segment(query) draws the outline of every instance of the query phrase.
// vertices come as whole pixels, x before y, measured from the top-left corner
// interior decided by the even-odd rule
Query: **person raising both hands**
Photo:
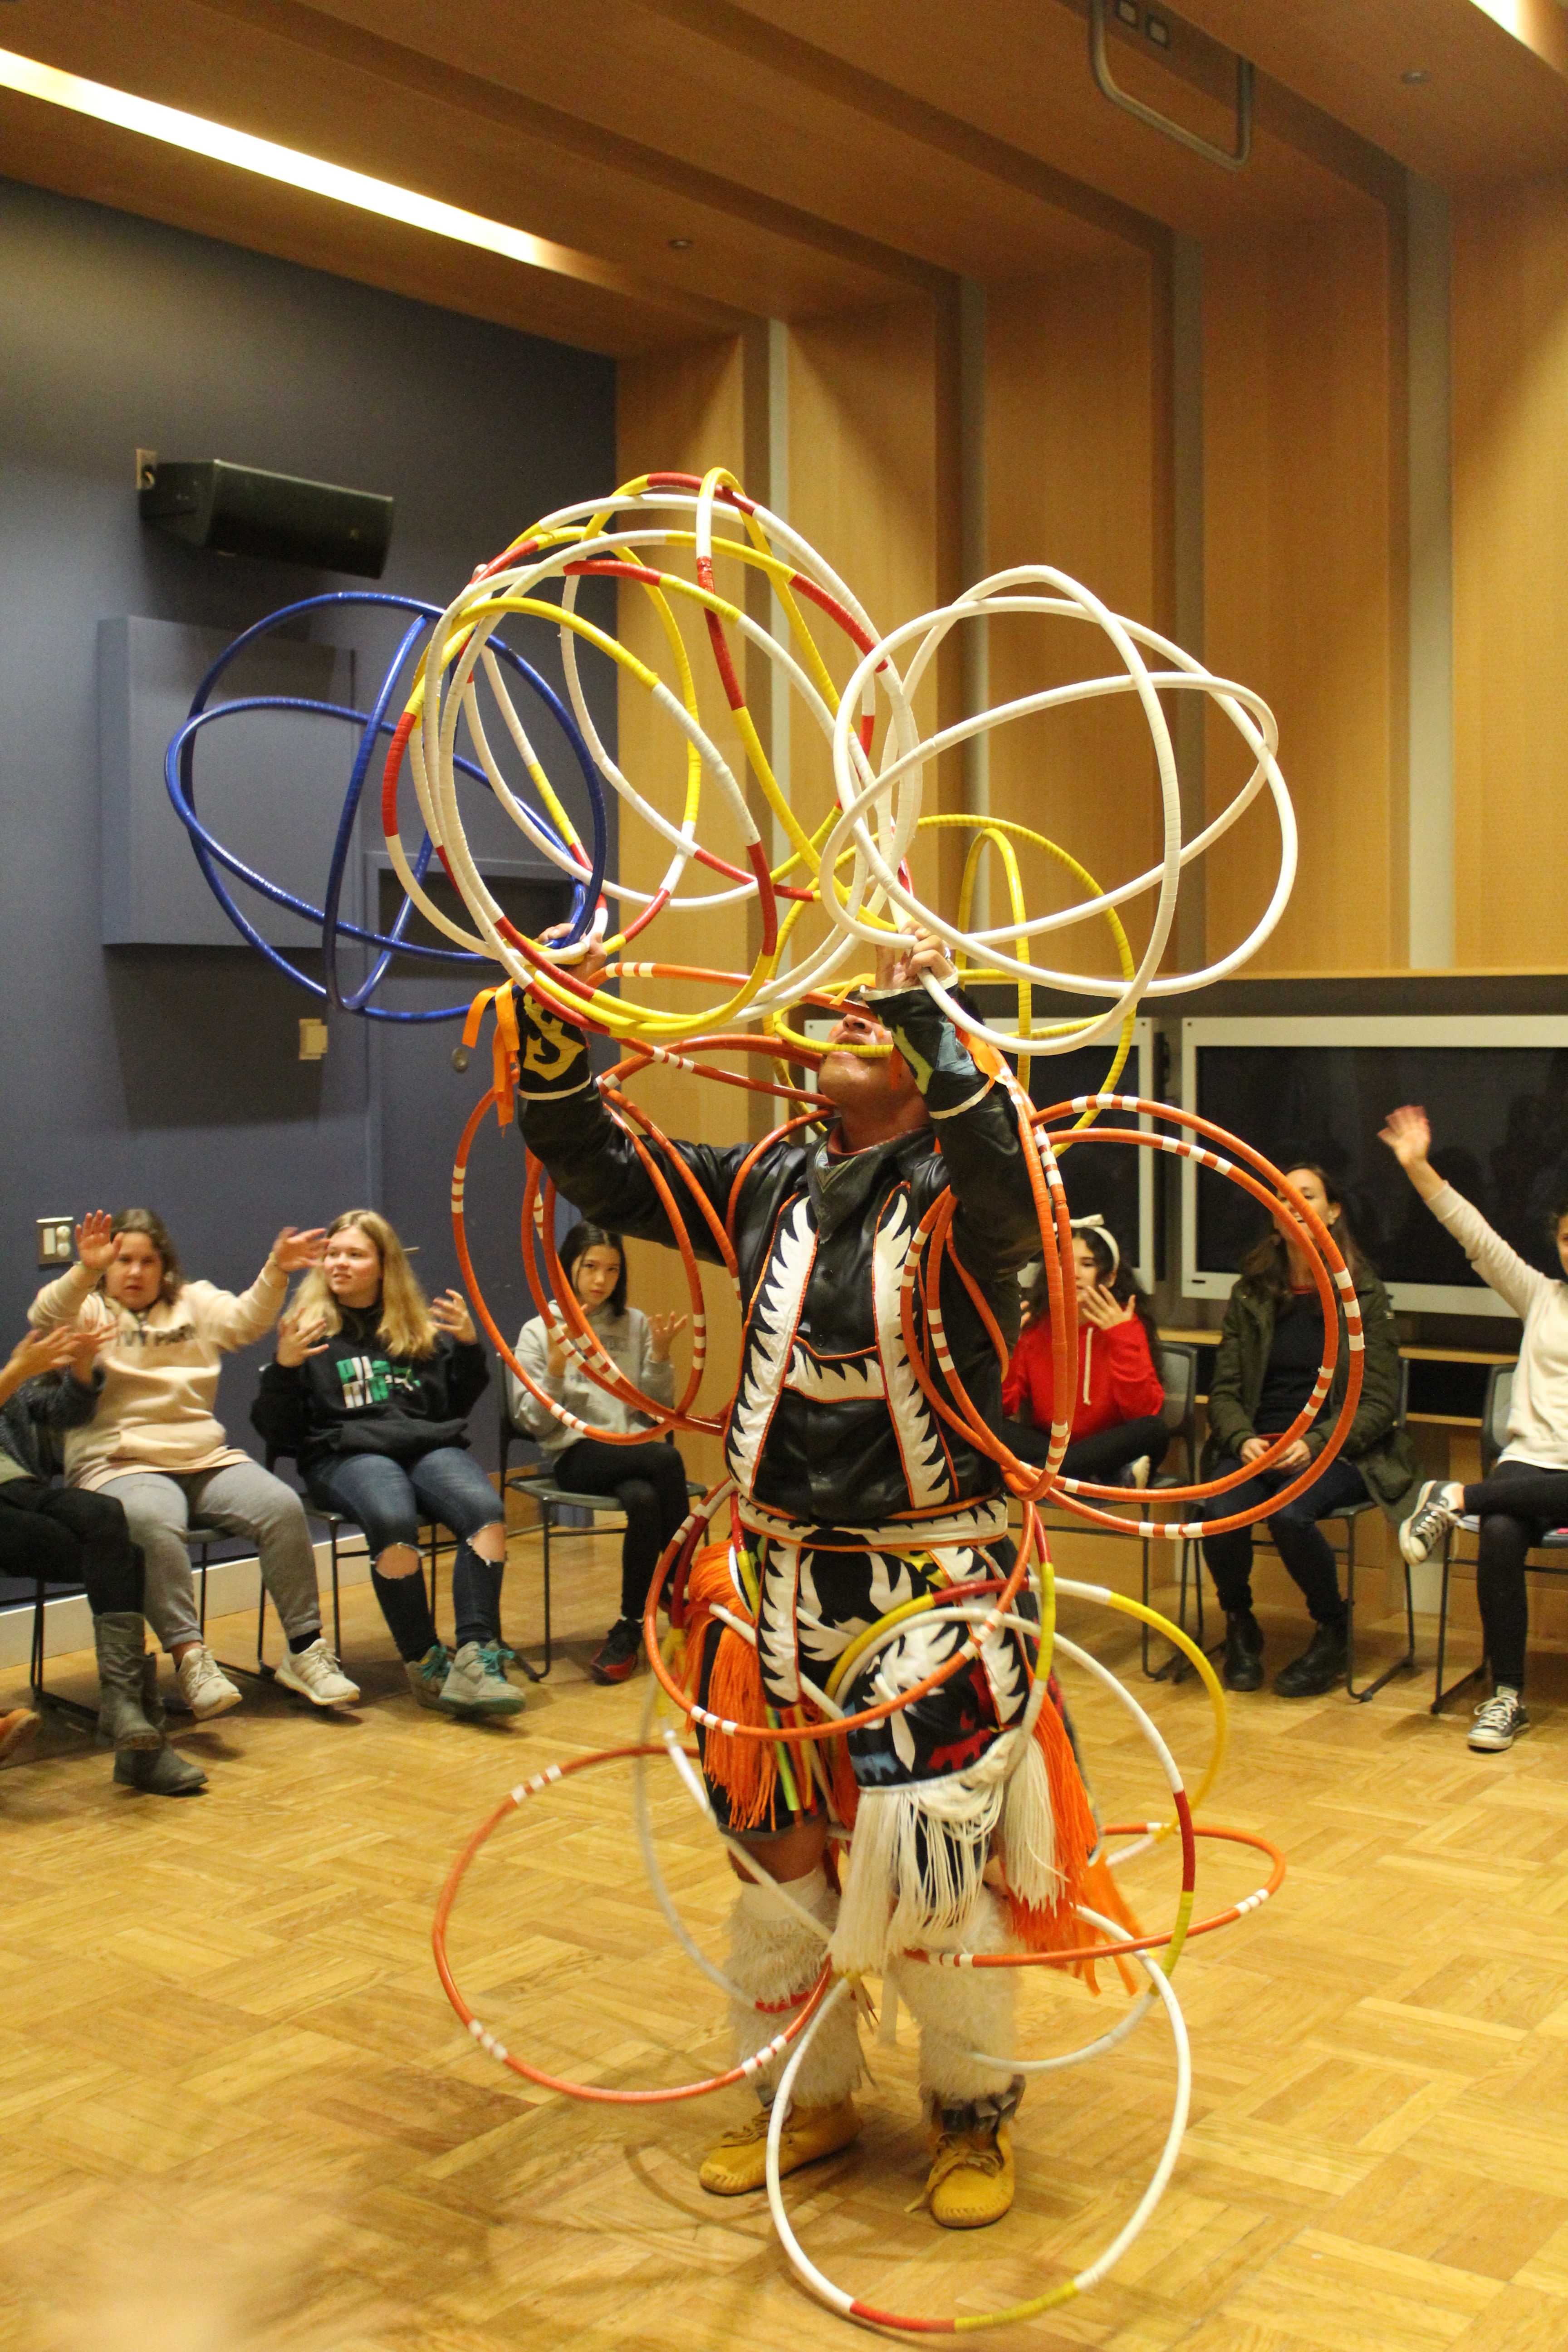
[[[1528,1551],[1550,1530],[1568,1523],[1568,1283],[1526,1263],[1430,1164],[1431,1126],[1422,1107],[1407,1105],[1390,1112],[1380,1135],[1426,1205],[1459,1244],[1483,1280],[1524,1324],[1510,1402],[1507,1442],[1489,1477],[1474,1483],[1426,1481],[1400,1532],[1401,1552],[1413,1566],[1426,1559],[1463,1516],[1479,1517],[1477,1594],[1494,1694],[1477,1708],[1468,1745],[1479,1753],[1505,1750],[1530,1725],[1523,1701],[1528,1618],[1525,1567]],[[1545,1225],[1558,1261],[1568,1276],[1568,1196],[1553,1204]]]
[[[357,1521],[371,1550],[374,1590],[418,1703],[450,1715],[495,1718],[519,1712],[522,1698],[507,1679],[499,1610],[507,1545],[503,1507],[493,1486],[468,1451],[467,1419],[489,1381],[489,1366],[465,1300],[454,1290],[427,1303],[395,1230],[376,1211],[355,1208],[331,1221],[319,1266],[309,1271],[279,1328],[275,1360],[264,1370],[251,1420],[270,1446],[295,1458],[312,1501]],[[420,1568],[416,1534],[422,1515],[445,1524],[458,1539],[453,1571],[455,1653],[449,1654],[437,1636]]]
[[[272,1327],[283,1305],[289,1276],[318,1260],[324,1238],[320,1230],[282,1229],[252,1286],[239,1296],[184,1275],[171,1234],[155,1212],[136,1208],[89,1213],[76,1228],[78,1263],[37,1294],[28,1318],[42,1331],[70,1325],[100,1337],[104,1386],[92,1421],[66,1433],[66,1471],[71,1486],[111,1494],[121,1506],[144,1560],[144,1606],[149,1623],[174,1658],[185,1705],[202,1721],[239,1706],[242,1696],[203,1642],[184,1531],[189,1523],[211,1525],[256,1543],[262,1579],[288,1637],[276,1678],[281,1685],[323,1708],[352,1704],[360,1697],[322,1635],[314,1554],[300,1496],[229,1443],[214,1412],[222,1355],[258,1341]]]

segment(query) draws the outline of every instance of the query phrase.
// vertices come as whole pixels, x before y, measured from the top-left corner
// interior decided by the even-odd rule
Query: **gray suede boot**
[[[118,1750],[157,1750],[162,1745],[161,1727],[143,1707],[145,1664],[143,1620],[139,1613],[119,1612],[98,1616],[93,1622],[100,1693],[99,1734]]]
[[[194,1793],[205,1786],[207,1776],[202,1769],[179,1757],[163,1739],[164,1713],[157,1696],[157,1656],[146,1654],[140,1661],[140,1713],[153,1733],[156,1748],[121,1748],[116,1755],[113,1777],[116,1782],[146,1792],[177,1797]]]

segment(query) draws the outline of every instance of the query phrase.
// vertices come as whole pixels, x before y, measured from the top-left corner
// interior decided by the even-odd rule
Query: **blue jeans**
[[[1314,1521],[1368,1496],[1360,1471],[1342,1455],[1334,1458],[1308,1487],[1268,1520],[1269,1533],[1291,1577],[1302,1591],[1314,1621],[1337,1625],[1345,1618],[1334,1555]],[[1250,1526],[1204,1538],[1204,1553],[1222,1606],[1227,1614],[1251,1611],[1250,1570],[1253,1542]],[[1293,1482],[1300,1471],[1273,1468],[1212,1499],[1204,1506],[1204,1515],[1216,1517],[1256,1507]],[[1212,1475],[1222,1477],[1240,1466],[1235,1456],[1222,1459]]]
[[[467,1450],[446,1445],[405,1465],[387,1456],[367,1454],[342,1455],[311,1471],[307,1488],[312,1500],[353,1519],[363,1530],[374,1564],[392,1546],[416,1547],[422,1516],[446,1526],[459,1540],[453,1569],[453,1606],[458,1630],[482,1625],[486,1639],[500,1639],[499,1603],[501,1564],[483,1561],[474,1553],[469,1539],[485,1527],[504,1523],[504,1510],[494,1486]]]

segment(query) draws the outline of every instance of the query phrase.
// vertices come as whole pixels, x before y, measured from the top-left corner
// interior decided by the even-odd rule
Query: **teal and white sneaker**
[[[521,1712],[523,1699],[500,1671],[494,1643],[484,1646],[470,1641],[458,1649],[441,1692],[439,1703],[446,1711],[474,1717],[498,1717]]]
[[[437,1641],[419,1660],[405,1662],[405,1669],[411,1690],[420,1706],[438,1711],[442,1709],[442,1695],[451,1666],[450,1653]]]

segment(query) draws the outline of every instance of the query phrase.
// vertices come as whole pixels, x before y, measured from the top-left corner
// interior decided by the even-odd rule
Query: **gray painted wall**
[[[190,1271],[234,1286],[248,1281],[281,1223],[313,1223],[368,1199],[416,1243],[431,1288],[456,1279],[446,1192],[452,1145],[489,1062],[487,1049],[461,1077],[450,1069],[453,1028],[366,1034],[363,1023],[336,1021],[324,1063],[299,1062],[297,1019],[316,1008],[244,949],[101,948],[95,644],[101,617],[133,614],[235,632],[294,597],[360,583],[192,550],[139,523],[133,452],[239,461],[394,495],[397,520],[384,587],[442,604],[515,530],[554,506],[614,487],[614,363],[89,205],[0,181],[0,948],[5,982],[0,1061],[5,1148],[0,1193],[0,1337],[8,1347],[36,1286],[34,1218],[142,1201],[167,1218]],[[480,1144],[468,1195],[471,1230],[494,1272],[497,1312],[510,1324],[524,1311],[517,1253],[518,1150],[514,1134]],[[258,1355],[227,1366],[219,1407],[242,1443]],[[356,646],[362,700],[384,631],[359,624],[331,633]],[[447,1002],[468,986],[408,979],[394,1002]],[[597,722],[613,744],[613,687],[595,680]],[[552,646],[519,644],[557,679]],[[171,812],[171,856],[191,855]],[[489,1408],[476,1428],[489,1456]]]

